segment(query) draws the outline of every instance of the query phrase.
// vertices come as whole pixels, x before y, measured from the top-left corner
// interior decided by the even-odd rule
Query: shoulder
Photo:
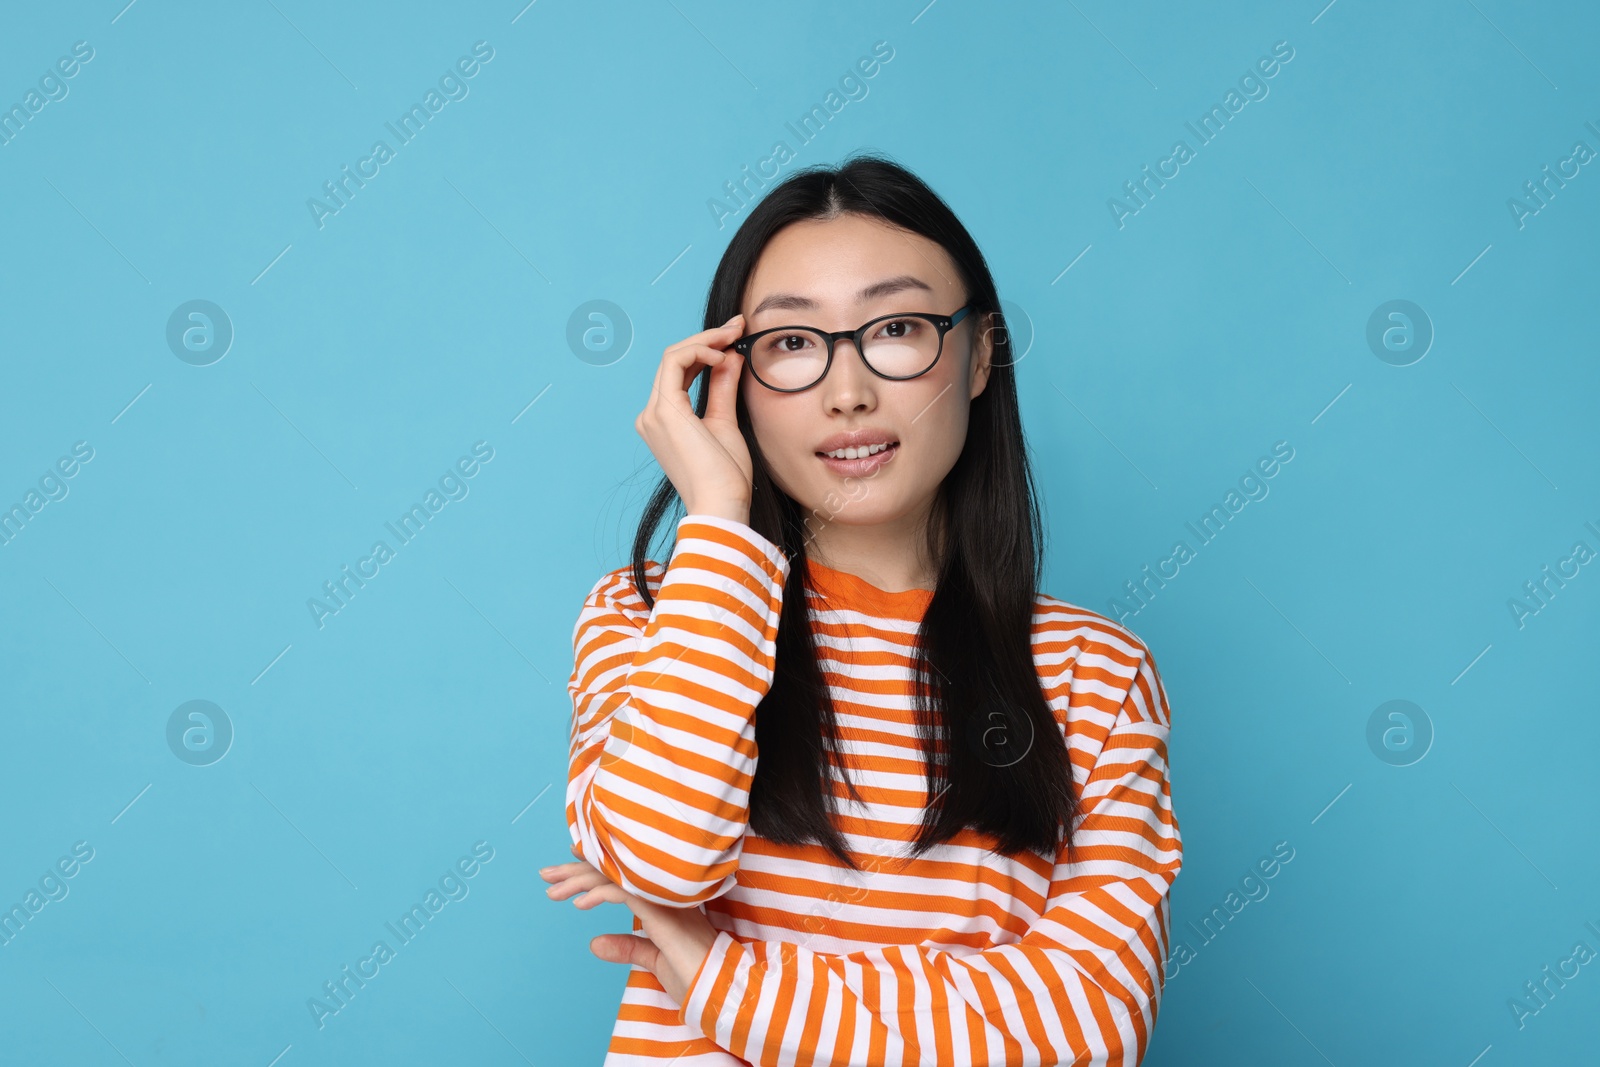
[[[594,583],[585,603],[604,604],[645,610],[644,602],[635,584],[633,568],[631,562],[605,573]],[[644,564],[648,589],[653,594],[660,586],[665,570],[661,563],[647,559]]]
[[[1036,594],[1032,630],[1033,655],[1041,684],[1051,705],[1072,720],[1087,714],[1092,718],[1114,717],[1130,702],[1142,707],[1166,706],[1152,652],[1137,634],[1108,616],[1043,592]]]
[[[1059,658],[1068,654],[1087,655],[1106,661],[1105,666],[1120,665],[1136,670],[1141,661],[1151,658],[1151,653],[1145,642],[1131,630],[1106,615],[1042,592],[1035,595],[1033,622],[1033,642],[1036,654],[1042,651]]]
[[[649,609],[635,584],[632,565],[628,564],[602,574],[592,586],[582,605],[574,630],[575,641],[585,630],[622,623],[642,628],[649,615]],[[666,569],[663,565],[653,560],[645,560],[647,588],[653,597],[659,588]]]
[[[678,521],[669,556],[674,563],[674,574],[690,584],[730,590],[740,585],[755,588],[764,583],[781,588],[789,572],[789,560],[781,548],[746,524],[714,515],[686,515]],[[585,602],[585,611],[611,609],[629,616],[642,626],[650,611],[640,593],[631,562],[606,573],[594,583]],[[646,590],[654,601],[666,580],[667,564],[648,558],[643,562]]]

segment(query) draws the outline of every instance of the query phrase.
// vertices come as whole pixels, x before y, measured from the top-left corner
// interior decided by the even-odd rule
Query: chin
[[[830,490],[820,496],[817,503],[807,510],[818,519],[849,526],[869,526],[893,522],[903,517],[906,510],[898,499],[892,499],[880,492],[875,493],[870,483],[864,482],[852,487],[855,496],[847,495],[851,490]]]

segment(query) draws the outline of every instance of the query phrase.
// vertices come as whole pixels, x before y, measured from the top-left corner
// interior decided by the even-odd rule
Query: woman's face
[[[863,525],[925,519],[938,488],[963,450],[970,403],[986,386],[992,345],[980,315],[971,312],[944,337],[944,347],[931,371],[907,381],[880,378],[864,364],[851,340],[838,341],[826,376],[811,388],[787,394],[773,391],[754,379],[747,362],[739,386],[757,439],[775,483],[802,506],[813,528],[830,522]],[[749,280],[742,304],[746,334],[781,326],[804,325],[828,331],[853,330],[879,316],[909,312],[953,315],[967,299],[952,258],[938,243],[877,219],[849,213],[827,220],[807,220],[788,225],[769,239]],[[865,470],[828,461],[822,454],[839,434],[865,430],[895,444]]]

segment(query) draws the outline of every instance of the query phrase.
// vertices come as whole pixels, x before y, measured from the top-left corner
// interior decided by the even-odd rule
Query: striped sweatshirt
[[[646,566],[655,608],[647,611],[624,566],[601,577],[584,603],[575,628],[566,820],[581,856],[629,893],[667,906],[703,907],[717,937],[680,1005],[644,967],[630,967],[605,1067],[735,1067],[739,1065],[1135,1065],[1144,1055],[1157,1017],[1169,936],[1169,891],[1183,859],[1166,766],[1169,709],[1154,659],[1139,638],[1107,617],[1041,593],[1035,599],[1031,644],[1040,685],[1066,741],[1079,805],[1070,844],[1050,861],[1036,853],[992,854],[993,838],[969,828],[915,859],[906,859],[929,800],[912,701],[914,635],[933,592],[881,590],[858,577],[808,560],[805,591],[821,666],[835,702],[841,735],[829,756],[837,825],[861,871],[850,871],[819,845],[781,846],[748,827],[749,791],[758,760],[753,715],[774,677],[776,633],[790,561],[780,548],[745,524],[707,514],[681,519],[668,563]],[[840,764],[856,784],[861,803],[844,791]]]

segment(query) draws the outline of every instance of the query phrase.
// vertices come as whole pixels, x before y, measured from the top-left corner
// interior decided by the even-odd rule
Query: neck
[[[814,513],[806,518],[806,555],[824,566],[858,576],[872,585],[893,593],[914,589],[933,590],[939,569],[927,553],[927,526],[933,505],[930,501],[918,511],[889,521],[864,525],[852,525],[839,521],[838,516],[826,517]]]

